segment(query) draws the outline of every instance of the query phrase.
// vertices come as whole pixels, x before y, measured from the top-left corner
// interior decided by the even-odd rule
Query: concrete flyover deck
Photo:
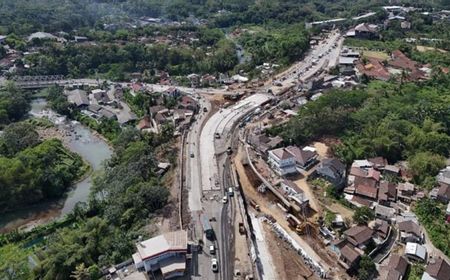
[[[225,137],[235,124],[243,117],[271,99],[269,95],[263,94],[254,94],[242,100],[231,107],[222,109],[211,117],[205,124],[202,130],[200,138],[200,163],[201,185],[203,191],[208,191],[220,189],[218,170],[216,158],[216,150],[224,150],[224,148],[220,146],[224,143],[223,139],[215,139],[216,132]]]

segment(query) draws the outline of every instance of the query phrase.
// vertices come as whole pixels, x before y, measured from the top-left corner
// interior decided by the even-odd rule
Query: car
[[[218,260],[216,258],[212,258],[214,259],[211,259],[211,268],[213,272],[218,272]]]
[[[228,147],[226,153],[229,155],[233,154],[232,153],[232,148],[230,147]]]
[[[223,204],[226,204],[228,201],[228,197],[225,195],[222,199]]]
[[[220,133],[216,132],[215,134],[215,138],[218,139],[220,139]]]
[[[193,158],[194,158],[194,153],[190,153],[190,157]]]
[[[209,110],[205,107],[203,107],[203,112],[207,112]]]
[[[209,248],[210,255],[211,254],[215,254],[215,246],[214,245],[210,245]]]
[[[232,187],[229,187],[228,190],[228,195],[231,197],[235,196],[234,195],[234,191]]]

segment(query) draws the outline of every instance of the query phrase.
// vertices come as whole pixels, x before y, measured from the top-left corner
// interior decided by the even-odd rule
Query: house
[[[120,111],[117,115],[117,119],[120,125],[123,125],[134,121],[137,120],[137,116],[128,108],[129,109],[124,109]]]
[[[386,165],[383,170],[383,172],[385,175],[398,176],[400,173],[400,168],[396,166],[392,165]]]
[[[426,270],[422,276],[421,280],[450,280],[450,264],[449,264],[444,260],[441,258],[436,259],[438,260],[429,261],[431,262],[427,265]]]
[[[398,223],[399,233],[400,233],[399,238],[402,243],[413,242],[418,243],[422,243],[423,235],[422,237],[422,232],[419,225],[414,221],[412,220],[406,220]]]
[[[273,149],[278,146],[283,142],[283,140],[280,136],[270,137],[262,133],[258,134],[254,133],[249,136],[248,140],[249,144],[253,146],[255,149],[263,154],[267,154],[268,150]]]
[[[89,40],[87,37],[83,36],[74,36],[74,41],[78,43],[85,42]]]
[[[383,64],[383,60],[376,58],[370,57],[366,57],[367,63],[365,63],[361,60],[360,59],[356,65],[357,73],[356,73],[358,77],[362,77],[364,76],[370,79],[374,79],[383,81],[387,81],[390,79],[391,75],[386,69]]]
[[[284,180],[280,182],[280,186],[284,193],[289,199],[295,203],[301,208],[305,209],[308,205],[309,204],[309,200],[306,196],[303,190],[302,190],[292,181],[284,179]]]
[[[409,264],[407,260],[407,259],[402,256],[396,254],[392,254],[389,259],[388,264],[385,266],[380,267],[379,272],[380,270],[380,276],[379,280],[403,280],[406,276]]]
[[[356,185],[355,190],[355,194],[363,197],[364,198],[372,200],[376,200],[377,198],[378,192],[378,188],[376,188],[376,187],[366,183],[367,182],[372,182],[374,181],[369,181],[365,178],[363,178],[357,177],[355,184]],[[364,180],[364,182],[360,183],[358,182],[361,181]]]
[[[296,162],[297,166],[303,169],[307,169],[315,163],[317,159],[318,155],[315,151],[313,151],[306,149],[301,149],[296,146],[289,146],[285,148],[287,149],[286,150],[293,155],[294,155]]]
[[[77,89],[67,92],[67,98],[69,103],[74,104],[78,107],[86,107],[89,105],[89,101],[87,95],[88,94],[84,91],[79,89]]]
[[[381,205],[376,205],[375,208],[375,216],[388,221],[392,221],[395,219],[396,211],[394,208],[388,207]]]
[[[5,43],[7,36],[1,35],[0,36],[0,44],[1,44]]]
[[[273,168],[274,172],[281,176],[296,173],[298,172],[296,168],[296,161],[295,157],[284,148],[277,148],[279,149],[270,150],[268,154],[268,164]]]
[[[389,225],[385,220],[377,219],[376,218],[374,225],[373,224],[373,229],[375,232],[376,236],[377,236],[382,240],[386,239],[389,233],[390,226]]]
[[[420,262],[422,262],[426,261],[427,257],[427,252],[425,247],[417,243],[409,242],[407,244],[406,242],[405,252],[405,256],[409,259]]]
[[[164,90],[164,94],[170,97],[175,98],[179,97],[181,93],[180,92],[177,88],[173,87],[168,88],[165,92]]]
[[[412,184],[408,182],[404,182],[406,183],[399,183],[397,187],[397,198],[402,201],[408,203],[412,201],[412,196],[414,195],[415,191],[415,186]]]
[[[357,251],[357,250],[348,244],[347,244],[340,249],[339,263],[344,266],[347,270],[350,270],[356,268],[362,255],[363,254]]]
[[[340,56],[339,59],[339,72],[342,74],[346,75],[350,75],[354,74],[355,65],[358,58],[350,57],[346,57]]]
[[[409,58],[402,52],[399,50],[394,50],[391,55],[391,59],[388,61],[388,65],[394,68],[402,70],[406,70],[410,72],[417,70],[417,63]]]
[[[371,167],[375,168],[377,170],[383,170],[386,165],[388,165],[387,160],[385,158],[381,157],[376,157],[374,158],[369,158],[368,160],[372,165]]]
[[[110,119],[115,119],[117,118],[115,114],[109,110],[104,108],[103,108],[99,110],[98,113],[101,118]]]
[[[341,188],[344,186],[346,174],[346,170],[345,166],[342,162],[335,158],[327,158],[323,160],[322,160],[317,170],[317,174],[334,185],[337,188]]]
[[[187,235],[186,231],[180,230],[182,231],[171,232],[165,233],[147,240],[136,243],[137,252],[131,256],[137,269],[141,271],[143,270],[148,273],[153,273],[160,270],[163,279],[169,279],[175,277],[179,277],[184,275],[186,268],[186,257],[188,250]]]
[[[365,23],[361,23],[354,28],[355,32],[355,38],[364,39],[376,39],[379,37],[378,32],[378,27],[375,25]]]
[[[344,232],[344,235],[348,241],[350,243],[355,247],[359,248],[363,250],[366,246],[368,243],[372,241],[373,230],[366,226],[357,225],[359,226],[356,226],[352,227]]]
[[[436,178],[437,178],[437,183],[438,181],[439,185],[450,185],[450,166],[447,166],[447,167],[441,170],[440,171]]]
[[[450,185],[444,184],[441,183],[438,190],[437,196],[437,200],[438,200],[443,203],[448,203],[450,200]]]
[[[198,105],[196,101],[192,98],[188,96],[184,95],[183,95],[180,100],[178,104],[178,109],[184,109],[194,111],[194,112],[197,111]]]
[[[141,131],[145,130],[150,129],[152,128],[152,124],[151,120],[149,116],[144,116],[138,123],[136,127],[137,129]]]
[[[388,206],[392,203],[396,201],[397,197],[397,188],[396,184],[389,182],[385,181],[381,181],[379,186],[378,197],[378,203],[381,205]]]

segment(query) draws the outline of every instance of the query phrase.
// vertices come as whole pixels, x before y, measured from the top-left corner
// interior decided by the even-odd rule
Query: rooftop
[[[432,263],[432,262],[429,263],[426,269],[426,273],[432,277],[437,280],[449,280],[450,278],[450,265],[444,260],[440,258],[437,259],[437,260]]]
[[[405,254],[410,255],[412,255],[418,257],[423,260],[425,260],[427,252],[425,247],[417,243],[408,242],[406,245],[405,250]]]
[[[137,243],[137,248],[141,258],[143,260],[154,257],[167,252],[174,251],[187,251],[187,232],[182,230],[183,231],[169,232],[144,241]]]
[[[344,233],[348,238],[349,242],[356,246],[363,244],[368,241],[372,238],[373,230],[366,226],[356,226],[351,228],[344,232]]]

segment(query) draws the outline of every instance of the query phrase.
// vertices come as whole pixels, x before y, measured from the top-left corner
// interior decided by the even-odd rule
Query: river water
[[[91,130],[77,122],[69,121],[65,118],[46,108],[47,104],[46,99],[37,99],[32,102],[32,108],[29,114],[36,117],[46,117],[54,123],[61,133],[65,135],[64,142],[71,151],[80,155],[85,161],[89,163],[94,172],[98,170],[102,167],[102,163],[111,156],[112,151],[106,142],[101,138],[94,134]],[[30,229],[37,225],[45,223],[57,218],[62,217],[73,210],[77,202],[87,202],[92,184],[92,174],[75,184],[68,194],[64,201],[51,202],[35,205],[27,209],[17,211],[0,216],[0,232],[9,231],[16,228]]]

